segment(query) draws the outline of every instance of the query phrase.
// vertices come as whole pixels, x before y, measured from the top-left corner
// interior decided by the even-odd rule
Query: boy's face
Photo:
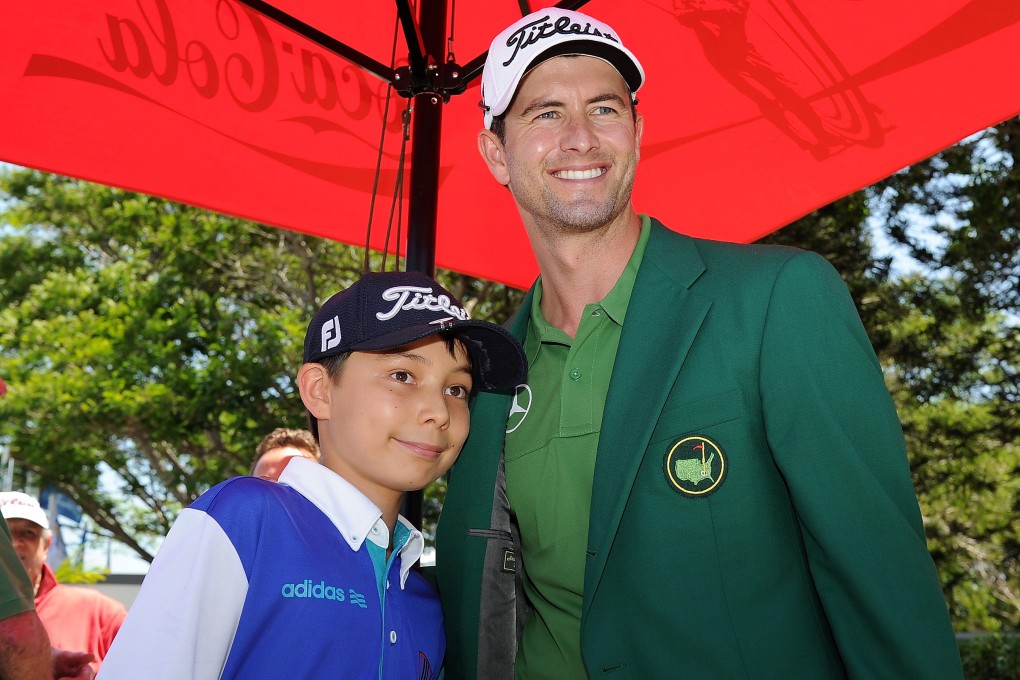
[[[444,338],[434,335],[415,343],[383,352],[354,352],[346,359],[336,383],[327,383],[328,403],[321,406],[327,417],[317,412],[322,463],[356,486],[383,509],[400,500],[404,492],[423,488],[444,474],[456,460],[468,435],[469,425],[468,399],[472,386],[469,356],[458,341],[452,355]]]

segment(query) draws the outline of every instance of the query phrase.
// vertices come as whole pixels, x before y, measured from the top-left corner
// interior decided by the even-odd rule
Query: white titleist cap
[[[579,12],[555,8],[549,8],[525,16],[497,35],[491,44],[482,74],[482,101],[480,105],[484,111],[484,122],[486,129],[491,128],[493,118],[502,114],[508,109],[521,80],[527,72],[543,61],[556,56],[569,55],[587,55],[601,58],[615,67],[626,81],[632,93],[640,88],[644,80],[644,72],[638,60],[622,43],[613,29],[606,24]]]
[[[38,501],[33,497],[21,492],[1,492],[0,497],[0,509],[4,519],[13,519],[18,518],[31,521],[44,528],[49,528],[49,522],[46,514],[41,507]]]

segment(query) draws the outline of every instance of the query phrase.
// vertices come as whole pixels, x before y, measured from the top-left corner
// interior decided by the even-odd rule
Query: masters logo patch
[[[720,446],[709,438],[698,435],[682,437],[668,448],[664,460],[664,475],[673,489],[683,495],[693,497],[705,496],[714,491],[720,486],[727,472],[728,462]]]

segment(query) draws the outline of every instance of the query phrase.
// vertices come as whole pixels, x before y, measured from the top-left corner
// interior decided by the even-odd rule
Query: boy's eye
[[[406,371],[399,370],[391,373],[390,377],[396,381],[401,383],[408,384],[412,383],[414,379],[412,374]]]
[[[446,392],[448,395],[458,399],[467,399],[469,395],[469,389],[462,385],[454,385],[447,388]]]

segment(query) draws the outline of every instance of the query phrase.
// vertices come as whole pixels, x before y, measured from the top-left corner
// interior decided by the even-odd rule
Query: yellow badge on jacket
[[[710,438],[700,435],[691,435],[681,438],[669,447],[664,459],[664,473],[667,480],[675,491],[685,496],[694,497],[704,497],[719,488],[727,472],[728,462],[720,446]]]

